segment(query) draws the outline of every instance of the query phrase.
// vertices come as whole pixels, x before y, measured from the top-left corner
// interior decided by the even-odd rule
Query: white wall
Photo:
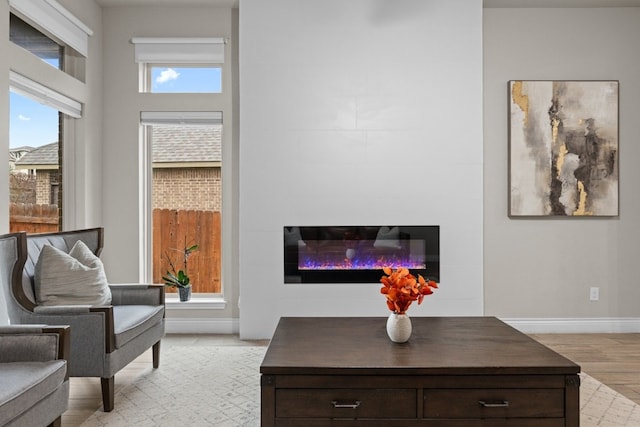
[[[596,9],[484,9],[484,148],[485,160],[484,211],[485,225],[484,238],[485,314],[509,318],[558,319],[578,319],[575,326],[579,331],[592,330],[601,323],[613,330],[621,325],[618,319],[635,318],[631,328],[640,329],[640,292],[637,255],[640,251],[640,202],[637,187],[640,182],[640,169],[634,163],[640,156],[640,123],[636,115],[640,108],[640,64],[637,45],[640,38],[640,8]],[[620,218],[541,219],[508,219],[507,212],[507,80],[620,80],[620,167]],[[600,287],[600,301],[589,302],[589,288],[593,286]],[[551,329],[562,330],[551,322]]]
[[[301,2],[296,0],[243,0],[240,9],[240,328],[241,338],[269,338],[280,316],[386,316],[388,312],[378,284],[285,285],[283,278],[283,225],[408,225],[439,224],[441,228],[441,288],[420,306],[411,307],[410,316],[483,314],[482,253],[482,6],[481,0],[404,0],[400,2],[373,0],[318,0]]]

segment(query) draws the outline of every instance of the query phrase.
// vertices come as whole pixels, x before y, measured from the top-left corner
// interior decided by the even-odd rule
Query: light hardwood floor
[[[623,334],[544,334],[530,335],[535,339],[556,351],[581,366],[581,370],[640,405],[640,333],[625,333]]]
[[[583,371],[639,404],[640,404],[640,334],[536,334],[530,336],[580,365]],[[96,378],[71,378],[70,402],[69,409],[63,416],[62,425],[66,427],[80,426],[88,417],[101,407],[100,381]],[[162,342],[162,348],[178,345],[267,345],[267,341],[242,341],[233,335],[167,335]],[[115,379],[116,391],[130,383],[144,370],[151,365],[151,354],[149,350],[117,374]],[[160,363],[162,369],[162,357]]]

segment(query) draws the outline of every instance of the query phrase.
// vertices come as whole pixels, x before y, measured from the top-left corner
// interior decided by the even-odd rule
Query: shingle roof
[[[222,126],[174,126],[164,125],[152,127],[152,162],[158,163],[221,162],[221,148]],[[20,158],[15,164],[22,166],[29,165],[58,165],[58,143],[54,142],[34,149]]]
[[[27,146],[20,146],[22,147],[18,147],[10,148],[8,153],[10,162],[15,162],[21,158],[23,156],[30,151],[34,149],[33,147]]]
[[[21,157],[16,163],[16,165],[58,165],[58,142],[53,143],[47,144],[33,149]]]
[[[218,162],[222,161],[221,152],[222,126],[174,126],[164,125],[162,126],[153,126],[152,131],[152,154],[154,163],[179,162]]]

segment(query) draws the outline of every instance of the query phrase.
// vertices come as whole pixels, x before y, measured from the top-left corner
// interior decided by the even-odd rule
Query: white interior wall
[[[556,319],[578,319],[576,327],[580,331],[595,331],[599,322],[611,331],[625,326],[618,320],[636,318],[631,328],[640,328],[640,289],[637,285],[638,269],[637,255],[640,250],[640,205],[636,185],[640,180],[640,171],[633,162],[640,157],[640,146],[636,142],[640,126],[635,114],[640,108],[640,61],[637,54],[637,42],[640,38],[640,8],[603,8],[557,9],[484,9],[484,140],[485,178],[484,193],[484,256],[485,314],[509,318]],[[620,214],[618,218],[541,219],[508,219],[507,212],[507,80],[620,80],[619,130]],[[600,301],[589,301],[589,290],[591,286],[600,287]],[[546,322],[543,328],[558,331],[558,323]]]
[[[640,9],[482,9],[475,1],[403,2],[403,8],[386,9],[391,4],[375,0],[306,2],[242,0],[242,69],[241,228],[242,330],[245,337],[268,336],[280,315],[386,315],[386,309],[375,285],[283,285],[281,231],[283,225],[417,224],[438,222],[442,227],[443,282],[436,294],[410,310],[411,315],[482,314],[482,261],[484,252],[484,314],[513,318],[634,319],[640,317],[635,256],[638,252],[640,200],[634,190],[640,171],[632,163],[640,148],[632,143],[640,125],[632,114],[640,108],[639,62],[634,48],[639,36]],[[620,218],[561,221],[511,220],[507,219],[506,81],[520,79],[618,79],[621,88],[620,123]],[[154,8],[155,23],[147,21],[148,10],[102,20],[102,11],[92,2],[60,1],[95,31],[89,46],[94,58],[88,63],[87,117],[78,123],[82,141],[76,153],[80,200],[74,212],[79,225],[106,225],[117,230],[106,238],[120,249],[107,254],[116,275],[128,279],[137,275],[137,222],[131,210],[137,203],[134,171],[137,152],[137,129],[126,116],[133,102],[139,109],[157,106],[138,94],[122,66],[130,60],[128,52],[117,53],[118,31],[147,36],[136,29],[144,28],[156,35],[179,35],[191,17],[173,20],[174,8]],[[0,2],[0,73],[0,132],[8,142],[8,4]],[[8,185],[0,185],[0,224],[8,224]],[[588,286],[601,286],[600,302],[588,302]],[[194,18],[192,28],[210,28],[211,19],[205,24]],[[481,142],[482,113],[484,117],[484,155]],[[107,38],[103,41],[100,29],[104,21]],[[484,48],[484,94],[481,88]]]
[[[441,225],[441,288],[420,306],[412,307],[409,315],[482,315],[482,4],[481,0],[435,1],[405,0],[399,8],[395,2],[372,0],[318,0],[302,2],[295,0],[243,0],[240,9],[240,332],[242,338],[269,338],[280,316],[340,316],[385,315],[389,312],[376,284],[283,284],[283,225]]]

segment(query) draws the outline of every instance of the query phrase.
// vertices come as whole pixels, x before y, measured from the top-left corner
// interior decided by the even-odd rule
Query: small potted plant
[[[196,244],[189,246],[186,245],[186,236],[185,239],[185,247],[181,250],[173,249],[182,253],[182,269],[177,270],[175,264],[168,253],[164,253],[167,259],[170,267],[163,279],[165,283],[165,286],[176,288],[178,289],[180,301],[189,301],[191,296],[191,291],[192,287],[188,273],[188,258],[194,251],[198,249],[198,245]]]

